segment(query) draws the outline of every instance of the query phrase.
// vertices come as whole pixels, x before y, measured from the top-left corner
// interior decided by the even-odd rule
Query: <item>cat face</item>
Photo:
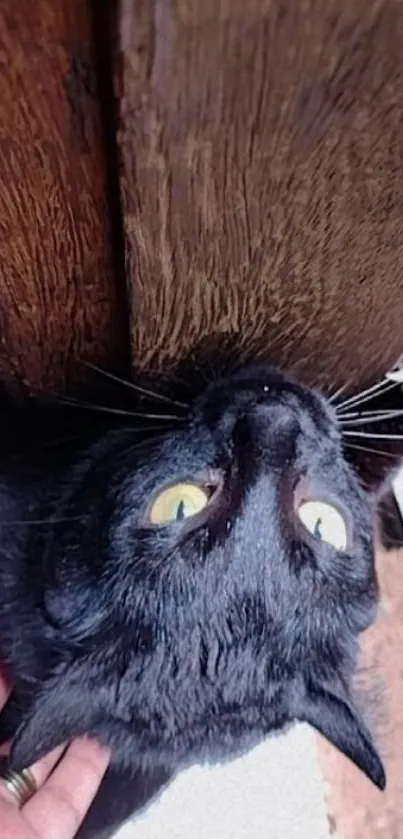
[[[372,506],[343,455],[342,440],[333,409],[321,396],[294,383],[268,367],[247,368],[231,378],[211,385],[195,402],[181,427],[138,445],[130,431],[111,433],[79,459],[59,489],[55,521],[48,533],[39,578],[35,586],[36,617],[31,619],[23,643],[32,646],[32,661],[36,660],[36,683],[15,741],[13,756],[15,766],[25,766],[61,741],[84,732],[95,734],[111,746],[116,761],[127,765],[141,754],[144,765],[162,764],[175,768],[194,760],[227,758],[296,719],[308,721],[355,761],[379,787],[385,786],[384,772],[369,735],[349,695],[357,635],[374,620],[377,597],[372,540]]]

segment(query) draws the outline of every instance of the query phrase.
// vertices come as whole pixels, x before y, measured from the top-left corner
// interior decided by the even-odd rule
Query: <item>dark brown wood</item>
[[[120,352],[125,338],[112,263],[112,242],[104,154],[104,137],[97,91],[97,58],[90,4],[82,0],[0,0],[0,234],[1,250],[0,273],[0,375],[36,387],[62,386],[66,380],[81,375],[76,360],[80,356],[112,364]]]
[[[309,382],[338,385],[347,380],[353,388],[371,380],[395,362],[403,347],[403,4],[397,0],[202,0],[122,0],[120,18],[119,88],[122,94],[120,144],[123,168],[122,187],[129,279],[132,303],[132,343],[134,364],[152,368],[174,364],[207,338],[233,337],[244,357],[262,354],[301,373]]]

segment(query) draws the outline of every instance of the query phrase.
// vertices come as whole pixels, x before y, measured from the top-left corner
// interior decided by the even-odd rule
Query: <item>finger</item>
[[[0,666],[0,713],[5,705],[9,696],[11,691],[9,682],[3,669]],[[9,748],[9,744],[3,742],[0,748],[0,758],[8,754]]]
[[[52,770],[56,765],[64,751],[65,747],[63,744],[62,746],[58,747],[39,761],[34,764],[29,768],[38,789],[45,782]],[[18,797],[0,780],[0,798],[8,803],[13,804],[16,808],[20,807]]]
[[[0,666],[0,711],[4,707],[10,693],[10,687],[9,682],[5,673],[3,669]]]
[[[80,739],[73,742],[66,752],[62,760],[46,783],[38,792],[23,808],[23,813],[30,826],[44,839],[50,839],[57,835],[58,839],[73,839],[86,814],[99,787],[109,762],[110,752],[93,740]]]

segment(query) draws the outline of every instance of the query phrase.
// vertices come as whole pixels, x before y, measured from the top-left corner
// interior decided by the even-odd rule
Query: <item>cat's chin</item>
[[[298,677],[289,684],[285,703],[283,698],[263,707],[258,704],[212,715],[204,717],[199,732],[197,719],[189,722],[182,734],[178,731],[165,740],[164,731],[141,734],[111,719],[97,725],[92,716],[90,697],[85,698],[85,689],[80,699],[81,714],[75,718],[73,695],[65,702],[69,690],[68,682],[41,696],[15,734],[11,752],[11,766],[18,771],[30,765],[64,741],[70,740],[79,734],[89,733],[111,748],[113,768],[133,776],[140,770],[152,773],[162,765],[174,773],[195,764],[222,763],[246,754],[270,735],[285,733],[295,721],[306,722],[320,733],[355,764],[381,790],[385,789],[386,781],[384,769],[370,733],[349,695],[343,680],[324,681],[313,678]]]

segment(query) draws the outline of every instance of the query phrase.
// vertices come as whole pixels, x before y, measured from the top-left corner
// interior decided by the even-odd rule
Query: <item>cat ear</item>
[[[85,735],[96,719],[100,717],[100,711],[96,712],[92,702],[90,692],[83,684],[80,688],[69,684],[68,680],[62,679],[57,684],[47,688],[38,696],[23,722],[18,729],[13,740],[10,755],[10,765],[17,772],[31,765],[56,747],[78,736]]]
[[[298,698],[298,706],[295,711],[296,718],[310,724],[363,771],[367,776],[381,791],[386,787],[385,772],[380,758],[376,750],[370,733],[348,698],[326,686],[311,683],[307,686],[304,694]]]

